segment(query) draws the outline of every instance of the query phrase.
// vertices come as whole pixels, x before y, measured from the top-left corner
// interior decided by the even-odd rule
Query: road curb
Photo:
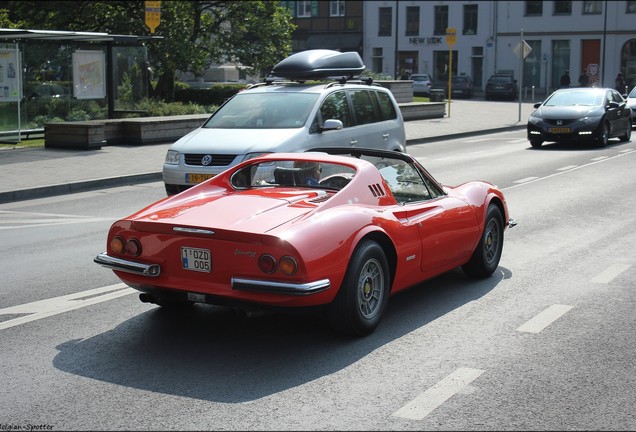
[[[0,192],[0,204],[12,202],[74,193],[81,192],[109,187],[115,187],[133,184],[150,182],[162,180],[162,172],[150,172],[125,176],[121,176],[88,180],[61,184],[56,184],[38,187],[5,192]]]

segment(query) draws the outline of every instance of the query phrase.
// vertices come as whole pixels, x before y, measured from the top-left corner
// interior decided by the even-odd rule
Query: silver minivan
[[[370,79],[364,81],[353,79],[351,68],[358,70],[364,67],[357,53],[344,53],[327,50],[311,50],[295,54],[279,64],[280,70],[291,79],[275,76],[238,93],[220,107],[203,125],[172,144],[167,153],[163,169],[163,178],[168,195],[175,194],[211,177],[232,166],[257,155],[270,152],[299,152],[322,147],[359,147],[406,151],[404,123],[400,110],[390,90],[373,83]],[[336,81],[306,82],[313,76],[320,79],[338,72],[349,74]],[[351,66],[351,58],[360,62]],[[344,54],[348,56],[347,62],[340,57]],[[276,75],[277,67],[271,72]]]

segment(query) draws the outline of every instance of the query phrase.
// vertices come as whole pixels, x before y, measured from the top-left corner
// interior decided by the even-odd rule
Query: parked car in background
[[[533,106],[537,109],[530,115],[527,125],[527,136],[533,148],[539,148],[544,141],[559,142],[581,142],[586,141],[595,143],[601,147],[607,146],[609,138],[617,137],[622,141],[629,141],[631,137],[632,123],[632,113],[622,95],[612,88],[577,87],[559,89],[554,92],[544,101]]]
[[[451,96],[454,98],[471,98],[474,94],[474,87],[472,79],[470,77],[463,75],[451,77]],[[436,80],[433,82],[432,89],[443,89],[445,98],[448,98],[448,79]]]
[[[432,77],[428,74],[413,74],[408,78],[413,81],[413,94],[416,96],[430,96],[430,92],[432,84]]]
[[[303,152],[311,148],[341,145],[349,147],[362,146],[372,148],[406,152],[406,135],[402,114],[391,91],[373,82],[372,78],[356,79],[366,68],[357,52],[341,52],[329,50],[309,50],[294,54],[278,63],[263,83],[256,84],[236,94],[214,112],[205,123],[170,146],[163,167],[163,178],[167,194],[172,195],[195,185],[243,161],[267,152]]]
[[[504,232],[516,223],[510,216],[504,194],[493,184],[483,181],[467,181],[455,186],[442,185],[414,158],[405,153],[341,146],[300,153],[272,153],[249,159],[178,195],[167,197],[113,224],[105,240],[106,251],[93,258],[96,263],[110,269],[125,283],[141,292],[139,300],[168,308],[187,308],[197,303],[227,306],[251,312],[321,309],[335,331],[354,336],[366,336],[374,331],[385,313],[389,297],[459,266],[470,277],[487,278],[498,268],[504,245]]]
[[[513,100],[518,97],[517,82],[510,74],[494,74],[487,81],[485,89],[485,100],[498,99],[508,99]]]
[[[472,98],[474,94],[474,87],[472,79],[468,76],[461,75],[452,77],[451,86],[452,97]]]
[[[636,85],[628,94],[626,100],[627,105],[631,108],[632,125],[636,127]]]

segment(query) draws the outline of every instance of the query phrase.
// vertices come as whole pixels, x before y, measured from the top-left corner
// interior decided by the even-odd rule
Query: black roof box
[[[302,80],[345,76],[352,77],[360,74],[365,70],[365,66],[360,56],[357,52],[341,52],[332,50],[320,49],[301,51],[291,55],[277,64],[271,71],[270,76],[291,79]]]

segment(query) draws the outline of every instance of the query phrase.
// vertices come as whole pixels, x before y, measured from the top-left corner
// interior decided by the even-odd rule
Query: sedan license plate
[[[554,128],[550,128],[550,133],[556,134],[567,133],[571,133],[571,129],[567,127],[552,127]]]
[[[211,273],[212,265],[210,250],[197,248],[181,247],[181,256],[182,268],[188,270]]]
[[[190,184],[197,184],[202,182],[214,176],[214,174],[203,174],[191,173],[187,173],[186,176],[186,182]]]

